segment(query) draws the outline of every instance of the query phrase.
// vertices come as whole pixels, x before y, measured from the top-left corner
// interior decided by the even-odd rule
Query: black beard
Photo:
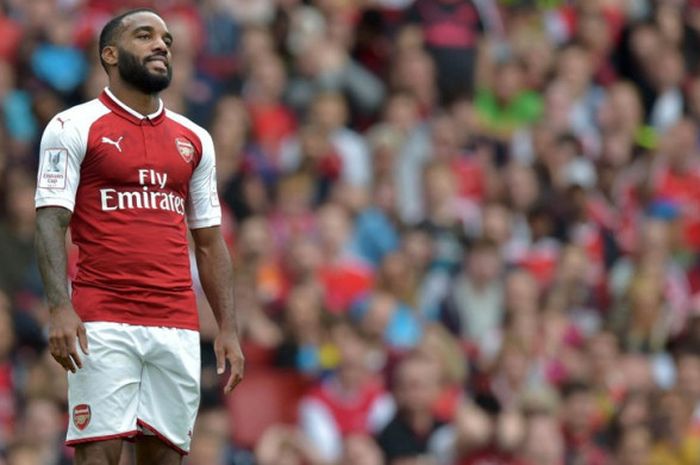
[[[169,63],[167,66],[167,73],[164,75],[151,73],[146,67],[146,61],[140,62],[137,56],[119,47],[118,50],[118,71],[122,80],[139,90],[147,94],[156,94],[168,87],[172,77],[172,69]]]

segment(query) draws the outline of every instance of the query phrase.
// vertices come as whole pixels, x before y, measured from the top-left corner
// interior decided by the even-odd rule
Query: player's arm
[[[35,202],[37,208],[35,246],[38,264],[41,274],[50,311],[49,328],[49,347],[52,355],[65,369],[74,372],[83,366],[76,346],[76,335],[84,353],[87,354],[87,338],[84,326],[72,306],[68,290],[67,269],[66,234],[72,214],[80,178],[80,167],[86,151],[86,141],[81,135],[78,125],[69,116],[61,115],[54,118],[47,126],[42,136]]]
[[[187,206],[187,220],[194,240],[195,256],[201,283],[219,326],[219,332],[214,344],[218,374],[224,373],[226,360],[231,364],[231,374],[224,388],[225,393],[230,393],[243,378],[244,360],[239,341],[234,308],[233,283],[233,272],[229,253],[220,231],[221,213],[216,185],[215,157],[213,143],[209,134],[202,130],[200,134],[202,145],[202,156],[191,178]]]
[[[214,347],[217,363],[217,373],[222,374],[225,368],[225,361],[228,360],[231,366],[231,374],[224,389],[225,394],[231,392],[242,379],[244,370],[244,358],[240,346],[234,306],[233,285],[233,272],[229,253],[218,226],[191,230],[195,246],[195,255],[201,284],[219,326],[219,333],[214,343]]]
[[[68,292],[67,279],[67,255],[65,243],[67,229],[72,215],[71,211],[62,207],[46,207],[37,209],[35,244],[37,259],[50,311],[49,336],[49,346],[52,356],[67,370],[75,372],[76,368],[82,368],[82,363],[76,348],[76,335],[84,354],[88,352],[85,328],[72,306]]]

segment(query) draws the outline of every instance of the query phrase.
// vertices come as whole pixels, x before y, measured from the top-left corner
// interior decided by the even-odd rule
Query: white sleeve
[[[190,181],[187,205],[187,219],[190,230],[221,225],[221,210],[218,198],[214,146],[211,137],[207,132],[203,131],[200,135],[202,146],[202,154],[200,162],[196,168]]]
[[[324,459],[330,462],[340,459],[342,452],[342,438],[332,414],[327,407],[317,400],[312,398],[305,398],[301,400],[299,407],[299,425],[306,435],[317,449]]]
[[[386,393],[373,402],[368,417],[368,430],[374,434],[381,432],[393,418],[396,413],[396,407],[393,396],[390,394]]]
[[[431,457],[434,457],[439,465],[446,465],[454,463],[456,456],[457,438],[455,428],[451,425],[444,425],[434,431],[428,440],[428,450]]]
[[[80,129],[75,121],[60,114],[51,120],[45,129],[41,139],[39,164],[35,197],[35,207],[58,206],[74,211],[75,199],[80,179],[80,166],[85,156],[87,141],[81,136]]]

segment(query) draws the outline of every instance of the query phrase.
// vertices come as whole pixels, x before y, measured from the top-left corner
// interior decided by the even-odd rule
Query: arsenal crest
[[[175,143],[179,153],[183,159],[186,163],[190,163],[194,156],[194,146],[188,140],[180,138],[176,138]]]
[[[79,404],[73,408],[72,416],[74,424],[78,430],[84,430],[88,425],[90,421],[91,417],[91,410],[89,404]]]

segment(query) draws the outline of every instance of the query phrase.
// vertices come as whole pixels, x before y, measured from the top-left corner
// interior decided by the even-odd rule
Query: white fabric
[[[457,438],[455,429],[450,425],[445,425],[434,431],[429,440],[428,444],[428,448],[431,457],[435,459],[438,465],[446,465],[453,464],[455,460],[456,444]]]
[[[80,167],[86,154],[89,130],[94,121],[111,111],[98,100],[92,101],[73,107],[56,115],[48,124],[42,136],[40,147],[40,155],[35,202],[37,208],[48,206],[60,206],[73,211],[75,204],[75,198],[80,180]]]
[[[301,428],[317,449],[323,459],[329,461],[335,461],[341,458],[342,450],[342,438],[331,412],[321,401],[311,398],[306,398],[301,401],[299,408],[299,423]]]
[[[132,437],[140,428],[165,439],[182,452],[189,451],[191,434],[200,400],[200,355],[199,332],[175,328],[140,326],[108,322],[86,322],[89,350],[89,355],[81,354],[83,368],[68,374],[68,398],[70,418],[67,435],[67,443],[72,444],[114,437]],[[79,430],[73,410],[85,411],[89,405],[89,421]]]
[[[372,406],[368,416],[368,430],[373,433],[378,433],[386,427],[393,418],[396,413],[396,405],[393,396],[387,393],[377,399]]]
[[[132,115],[140,119],[151,119],[155,118],[161,114],[164,109],[163,101],[160,98],[158,108],[155,112],[147,115],[144,115],[136,111],[120,100],[112,93],[108,87],[105,87],[104,90],[107,95],[119,106],[126,111]]]
[[[678,121],[683,115],[684,98],[682,92],[677,87],[664,92],[659,95],[653,104],[650,119],[653,127],[662,133],[666,131]]]

